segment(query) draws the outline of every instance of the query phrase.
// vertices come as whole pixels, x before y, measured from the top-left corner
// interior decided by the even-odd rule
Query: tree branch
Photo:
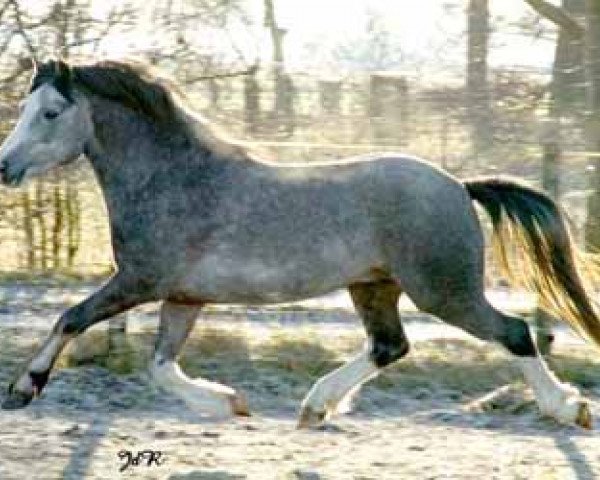
[[[585,34],[585,28],[564,9],[556,6],[544,0],[523,0],[540,15],[564,30],[569,35],[577,39],[582,39]]]
[[[17,62],[17,66],[13,72],[7,76],[0,78],[0,88],[4,89],[10,87],[18,79],[32,68],[33,64],[31,59],[23,57]]]
[[[9,0],[9,2],[13,8],[15,20],[17,25],[16,29],[18,34],[22,37],[29,52],[32,58],[37,59],[36,50],[32,41],[29,36],[25,27],[22,19],[20,6],[16,0]]]
[[[5,2],[0,8],[0,18],[4,16],[4,14],[8,9],[9,6],[11,6],[11,2],[9,1],[5,1]]]

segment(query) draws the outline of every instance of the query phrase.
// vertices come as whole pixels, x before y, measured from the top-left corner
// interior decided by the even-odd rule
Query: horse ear
[[[73,101],[72,92],[72,68],[68,63],[61,59],[58,59],[53,62],[54,64],[54,85],[57,89],[64,97],[70,101]]]
[[[65,84],[69,84],[71,79],[71,67],[63,60],[59,58],[59,59],[55,61],[55,72],[57,80]]]

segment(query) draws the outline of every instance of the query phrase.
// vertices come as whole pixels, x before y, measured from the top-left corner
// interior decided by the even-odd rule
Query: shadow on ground
[[[198,417],[175,398],[152,387],[146,376],[146,366],[152,355],[154,333],[116,334],[93,330],[86,333],[64,353],[43,395],[11,420],[7,411],[3,426],[13,425],[15,435],[26,435],[31,446],[37,431],[43,429],[45,437],[68,443],[68,456],[62,464],[60,478],[75,479],[87,477],[99,451],[107,452],[114,445],[136,445],[137,432],[125,433],[119,422],[151,428],[154,438],[176,437],[178,443],[218,440],[218,426]],[[581,448],[581,438],[591,434],[575,428],[562,426],[541,417],[532,403],[481,412],[466,411],[464,406],[502,385],[519,383],[519,370],[498,347],[456,339],[436,339],[415,343],[409,357],[388,369],[379,377],[365,386],[356,399],[356,409],[349,417],[337,419],[316,431],[320,442],[329,437],[351,439],[356,424],[391,425],[400,432],[404,424],[414,424],[430,432],[440,427],[478,430],[482,435],[507,434],[515,438],[530,437],[552,439],[576,479],[594,478],[594,459]],[[182,359],[183,368],[191,377],[201,375],[244,391],[257,418],[235,428],[251,428],[281,420],[288,436],[293,437],[293,424],[300,401],[318,378],[338,366],[361,347],[364,339],[356,331],[322,335],[318,330],[274,328],[269,334],[255,335],[254,330],[235,326],[225,329],[206,327],[196,329],[187,344]],[[584,346],[563,351],[559,348],[551,361],[558,376],[579,386],[587,396],[597,401],[600,396],[600,360],[592,349]],[[5,386],[29,356],[43,334],[20,328],[2,328],[0,332],[0,383]],[[246,477],[224,470],[199,468],[195,465],[190,471],[172,474],[170,479],[229,479]],[[199,423],[214,431],[210,437],[196,431],[191,437],[186,431],[191,423]],[[168,431],[152,426],[157,421],[174,421]],[[26,433],[17,418],[40,419],[28,424]],[[12,449],[6,449],[4,455],[18,455],[18,440]]]
[[[393,416],[416,415],[416,421],[462,424],[466,421],[472,423],[472,414],[479,418],[481,427],[510,429],[510,419],[525,413],[535,413],[535,406],[525,404],[523,409],[505,409],[479,414],[463,411],[461,407],[502,385],[520,382],[519,371],[506,355],[496,347],[455,339],[437,339],[417,343],[408,358],[391,367],[364,388],[357,398],[355,411],[360,415]],[[290,333],[280,330],[258,340],[252,337],[251,331],[205,327],[197,329],[188,341],[180,363],[191,377],[202,376],[230,385],[247,393],[253,412],[263,416],[292,416],[312,384],[321,376],[335,368],[361,347],[363,340],[358,334],[324,340],[311,330]],[[111,334],[106,331],[88,331],[63,354],[44,394],[29,407],[47,414],[77,416],[78,412],[100,411],[122,415],[152,416],[156,412],[181,412],[182,421],[189,418],[185,408],[173,409],[171,405],[179,400],[151,386],[146,376],[146,366],[152,354],[154,335],[150,333]],[[600,359],[591,348],[582,347],[565,352],[558,350],[551,360],[552,367],[562,379],[578,385],[587,396],[597,400],[600,393]],[[4,328],[0,335],[0,382],[5,386],[30,355],[36,341],[27,330]],[[538,426],[547,431],[554,424],[542,420]]]

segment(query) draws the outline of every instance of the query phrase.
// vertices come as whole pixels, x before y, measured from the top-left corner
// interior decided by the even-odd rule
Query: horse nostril
[[[0,161],[0,179],[2,182],[6,182],[8,166],[6,161]]]

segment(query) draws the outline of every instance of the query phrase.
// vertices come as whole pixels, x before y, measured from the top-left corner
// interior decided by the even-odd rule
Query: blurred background
[[[233,138],[246,142],[263,157],[280,162],[313,162],[379,151],[398,151],[424,157],[461,178],[484,174],[514,174],[546,190],[566,208],[578,245],[598,252],[600,243],[600,0],[0,0],[0,142],[11,129],[32,73],[32,61],[59,55],[67,60],[134,57],[154,65],[181,85],[192,106]],[[145,305],[91,329],[70,344],[42,397],[23,415],[0,415],[0,478],[114,478],[119,448],[160,448],[168,452],[167,472],[197,468],[196,474],[168,478],[274,478],[275,472],[293,472],[277,478],[482,478],[481,471],[494,478],[600,478],[599,438],[542,420],[532,396],[519,380],[520,370],[500,348],[479,341],[460,330],[419,313],[403,298],[399,304],[413,353],[364,387],[356,402],[358,414],[308,436],[293,430],[298,406],[315,381],[353,356],[366,337],[347,295],[339,293],[289,306],[207,306],[180,361],[191,378],[199,375],[233,386],[247,395],[255,418],[208,427],[173,397],[153,389],[143,373],[153,350],[158,305]],[[113,268],[105,206],[88,163],[83,159],[12,189],[0,187],[0,386],[8,385],[55,319],[67,308],[89,295]],[[536,305],[536,296],[509,289],[490,262],[490,301],[504,310],[534,318],[538,347],[560,379],[575,384],[596,403],[595,415],[600,418],[600,359],[597,351],[563,328],[555,327]],[[310,467],[310,475],[302,476],[296,470]],[[146,479],[155,471],[141,469]]]
[[[600,152],[600,8],[594,0],[493,0],[424,0],[417,2],[319,0],[103,0],[0,0],[0,140],[7,134],[18,114],[18,101],[26,94],[32,61],[59,55],[66,59],[109,57],[136,57],[159,67],[181,84],[197,110],[225,129],[230,136],[247,142],[266,157],[283,162],[324,160],[374,151],[401,151],[427,158],[460,177],[504,172],[528,179],[561,200],[569,212],[579,242],[596,249],[600,244],[600,201],[596,198],[600,181],[596,167]],[[0,272],[6,275],[89,277],[108,274],[112,266],[104,207],[90,169],[83,160],[66,170],[56,171],[17,190],[0,190]]]

